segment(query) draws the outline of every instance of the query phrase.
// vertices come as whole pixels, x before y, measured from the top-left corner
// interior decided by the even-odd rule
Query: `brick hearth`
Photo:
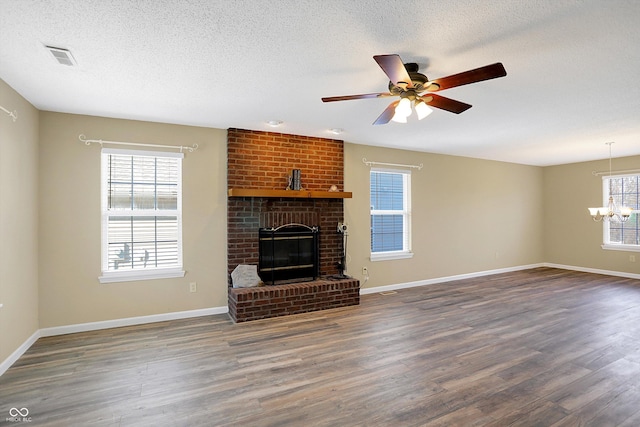
[[[317,281],[291,284],[248,288],[229,288],[228,301],[229,314],[235,322],[241,322],[327,309],[355,305],[359,305],[359,281],[355,279],[343,279],[339,280],[315,280]]]

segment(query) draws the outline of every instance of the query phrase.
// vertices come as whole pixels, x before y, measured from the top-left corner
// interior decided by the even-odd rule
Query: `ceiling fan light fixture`
[[[392,118],[391,117],[391,121],[393,121],[397,123],[407,123],[407,116],[398,113],[396,109],[396,112]]]
[[[433,110],[427,106],[427,104],[422,100],[420,99],[415,102],[415,106],[414,106],[418,119],[421,120],[431,114]]]
[[[407,98],[402,98],[397,106],[395,110],[395,115],[400,115],[405,117],[405,118],[411,115],[412,110],[411,109],[411,101]]]

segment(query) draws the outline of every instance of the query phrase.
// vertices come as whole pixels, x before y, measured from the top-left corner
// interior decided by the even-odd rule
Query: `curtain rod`
[[[17,119],[17,111],[15,110],[12,112],[1,106],[0,105],[0,109],[10,116],[14,123]]]
[[[198,144],[194,144],[190,147],[186,146],[179,146],[163,145],[143,143],[126,142],[114,141],[102,140],[86,139],[85,134],[80,134],[78,139],[86,145],[90,145],[92,143],[97,143],[101,145],[105,144],[120,145],[134,146],[153,147],[162,148],[179,149],[181,153],[185,150],[192,152],[198,149]]]
[[[604,171],[594,171],[593,170],[592,175],[596,176],[600,176],[612,174],[628,174],[639,173],[640,169],[627,169],[629,170],[624,170]]]
[[[378,165],[387,166],[400,167],[411,168],[421,170],[423,167],[423,162],[419,165],[398,164],[392,163],[377,162],[373,161],[369,161],[365,158],[362,159],[362,162],[368,166],[373,166]]]

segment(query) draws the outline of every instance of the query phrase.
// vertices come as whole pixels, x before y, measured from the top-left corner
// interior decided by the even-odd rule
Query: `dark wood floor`
[[[627,426],[640,426],[640,281],[546,268],[536,269],[403,290],[389,295],[364,295],[359,306],[237,324],[222,315],[39,339],[0,379],[0,424],[17,425],[6,420],[11,407],[28,408],[32,425],[177,426]]]

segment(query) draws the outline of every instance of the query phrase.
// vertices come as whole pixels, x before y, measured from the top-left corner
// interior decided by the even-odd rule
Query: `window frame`
[[[162,151],[150,151],[126,149],[103,148],[101,152],[101,187],[100,191],[101,203],[101,274],[98,279],[102,283],[109,283],[170,278],[184,277],[185,273],[183,265],[182,212],[182,160],[185,154]],[[109,210],[108,203],[109,180],[108,173],[108,159],[111,154],[137,157],[174,158],[178,159],[177,165],[178,169],[177,178],[177,204],[176,209],[125,209]],[[116,217],[150,217],[175,216],[177,223],[177,264],[166,267],[153,267],[142,270],[136,270],[130,269],[117,271],[109,268],[109,258],[108,223],[111,216]]]
[[[635,245],[629,244],[611,242],[610,237],[610,230],[611,220],[603,220],[603,244],[601,245],[602,249],[607,250],[634,252],[640,252],[640,244]],[[630,174],[625,174],[607,175],[602,177],[603,195],[603,206],[607,206],[609,202],[609,194],[610,192],[609,179],[616,179],[628,177],[637,177],[640,181],[640,174],[636,173],[632,173]],[[632,215],[640,215],[640,210],[636,209],[632,209]]]
[[[373,242],[370,240],[370,257],[370,261],[379,261],[405,259],[413,257],[412,246],[412,226],[411,221],[412,217],[411,206],[411,170],[376,167],[371,167],[369,175],[369,179],[370,229],[370,239],[373,231],[373,226],[372,221],[374,215],[397,215],[401,213],[403,217],[403,250],[373,252],[372,247]],[[371,200],[371,178],[373,173],[386,173],[401,174],[403,177],[403,207],[402,211],[396,210],[376,210],[372,209]]]

